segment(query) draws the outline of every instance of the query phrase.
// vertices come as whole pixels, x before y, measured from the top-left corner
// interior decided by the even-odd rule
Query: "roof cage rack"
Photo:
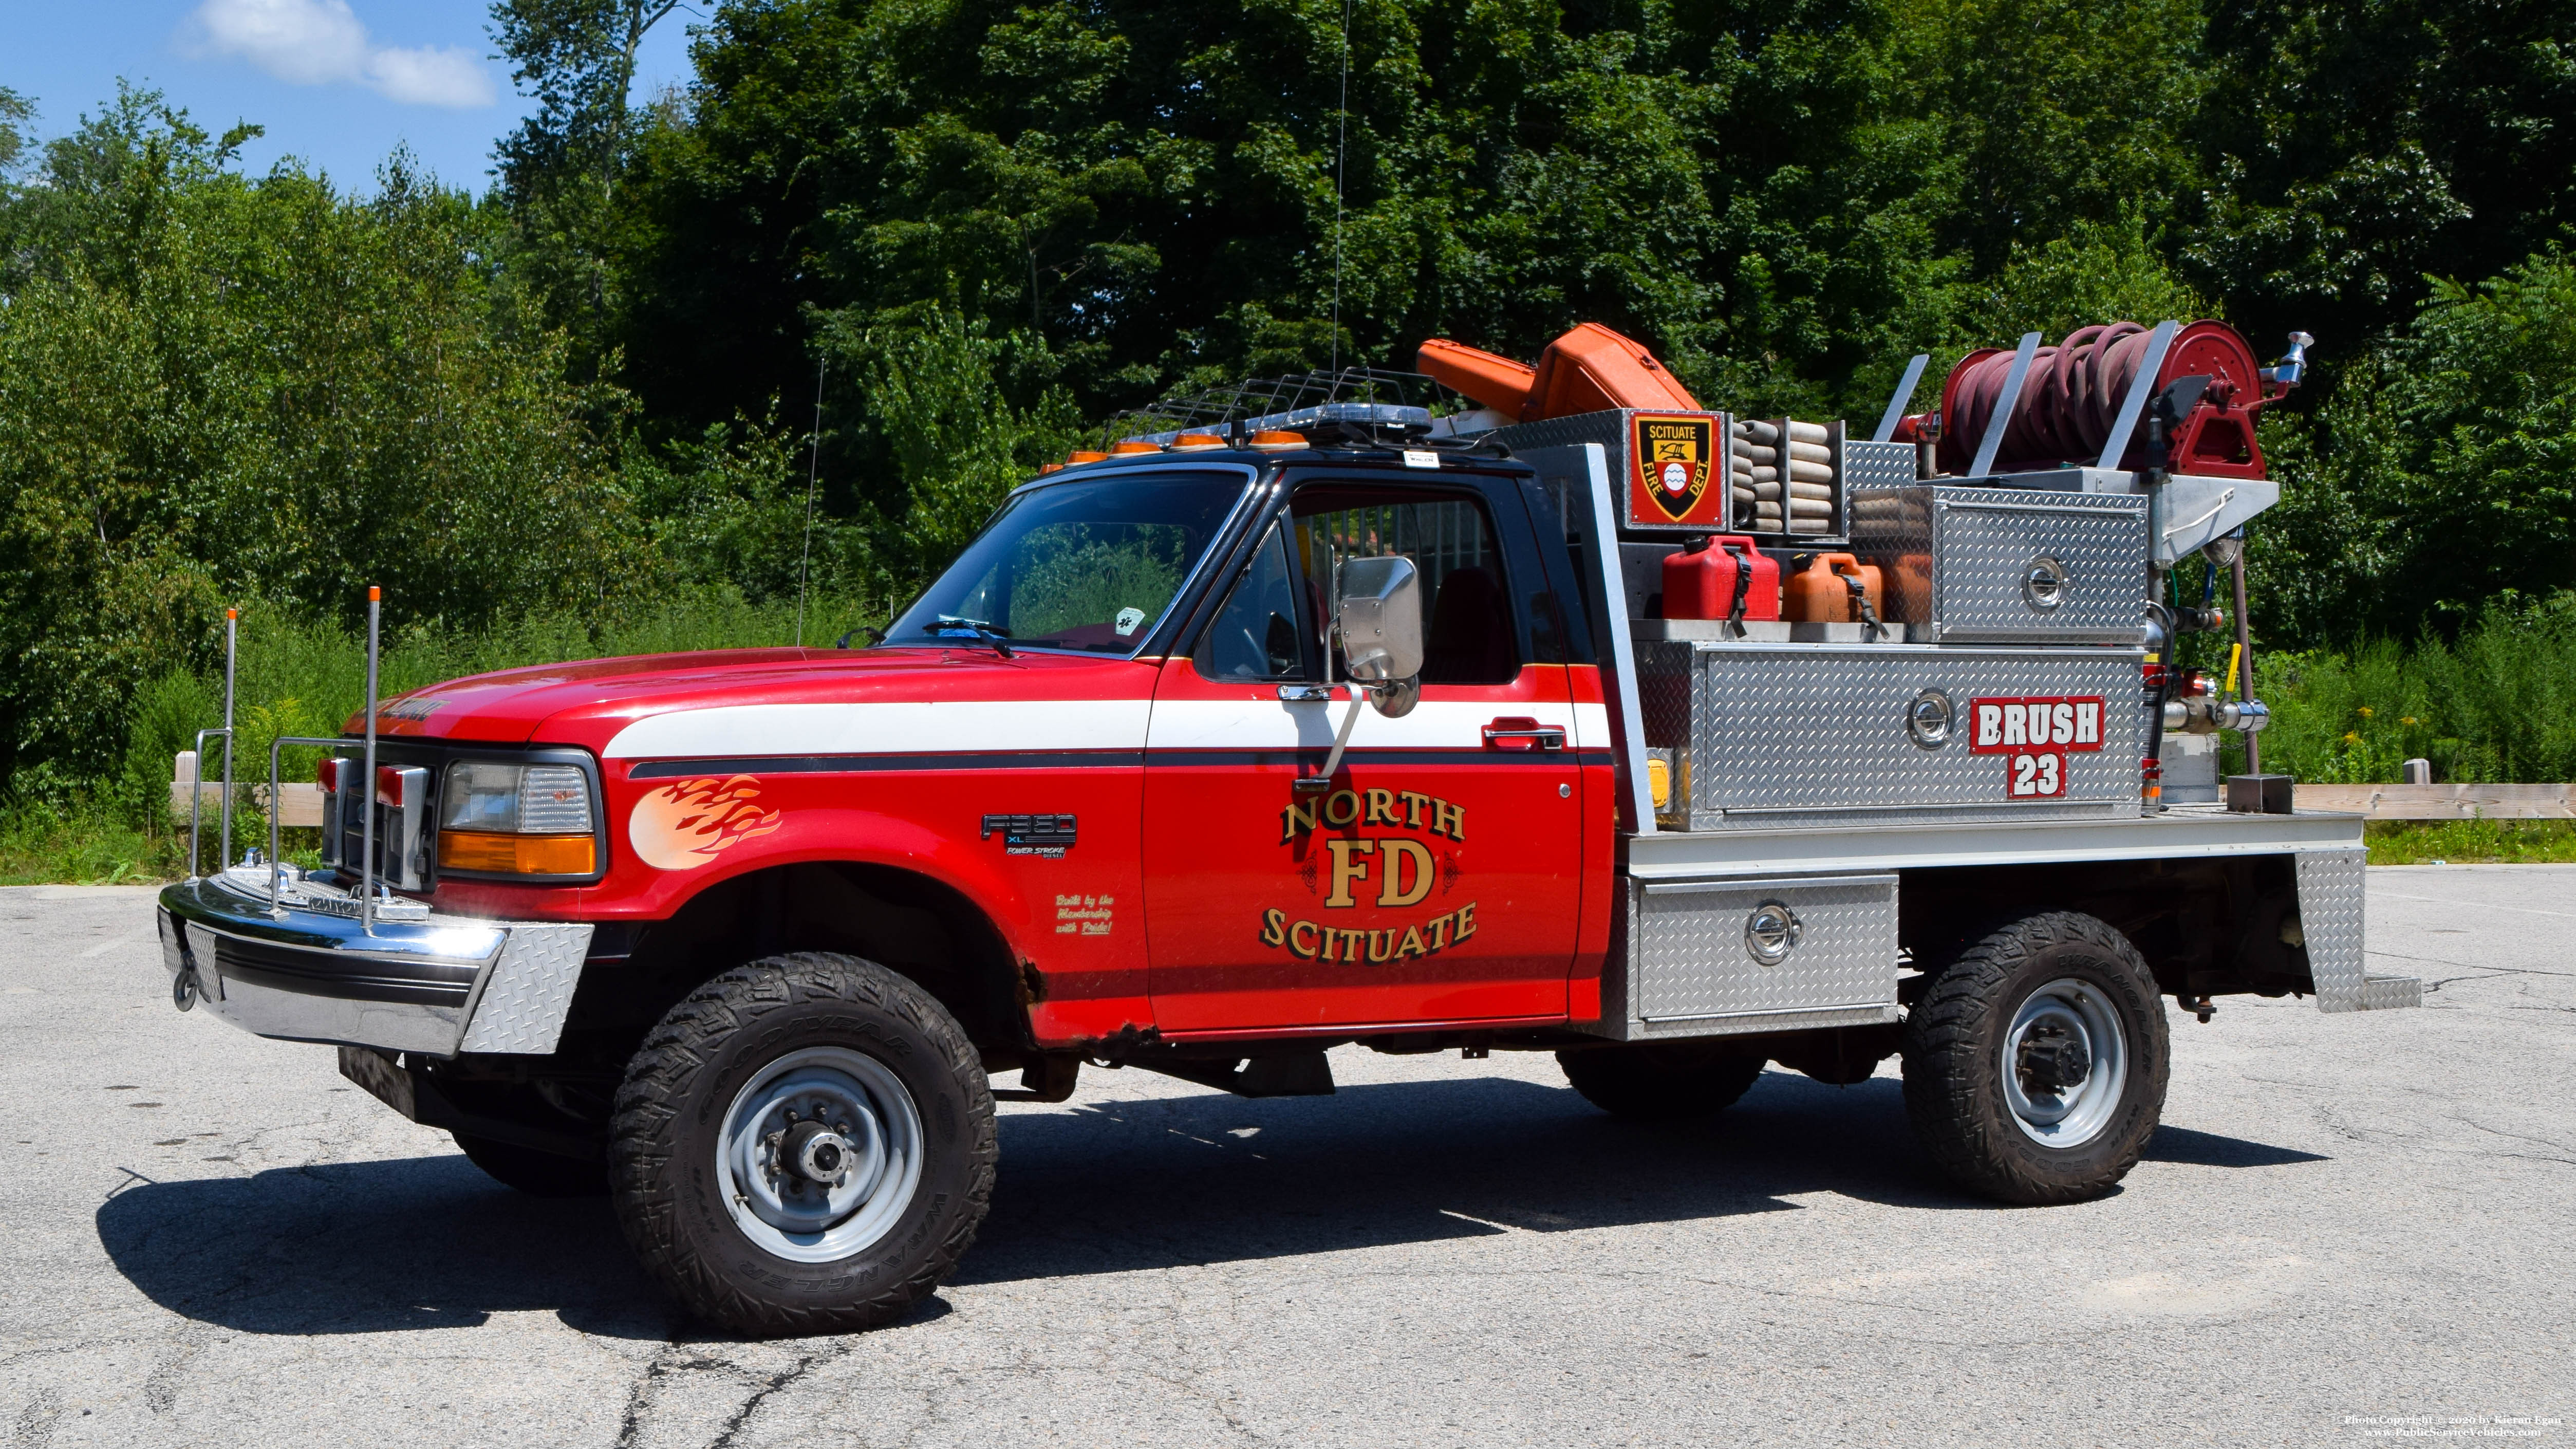
[[[1129,440],[1168,444],[1187,432],[1223,432],[1245,436],[1263,430],[1339,433],[1316,441],[1339,442],[1357,433],[1372,441],[1399,441],[1429,434],[1435,409],[1449,410],[1462,398],[1425,374],[1352,367],[1242,381],[1166,397],[1152,405],[1115,414],[1102,429],[1103,444]]]

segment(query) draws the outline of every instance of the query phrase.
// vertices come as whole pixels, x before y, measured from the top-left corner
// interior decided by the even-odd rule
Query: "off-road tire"
[[[1720,1044],[1695,1041],[1634,1043],[1560,1051],[1556,1057],[1571,1086],[1589,1102],[1611,1114],[1639,1121],[1679,1121],[1709,1118],[1736,1102],[1760,1078],[1766,1059]]]
[[[1982,1195],[2018,1205],[2057,1205],[2092,1199],[2110,1190],[2137,1164],[2157,1126],[2169,1081],[2170,1049],[2164,1004],[2153,974],[2129,938],[2098,918],[2068,911],[2032,915],[1995,930],[1938,971],[1909,1016],[1902,1046],[1904,1096],[1914,1132],[1937,1167],[1948,1177]],[[2003,1045],[2016,1013],[2039,988],[2069,978],[2094,985],[2116,1014],[2125,1035],[2126,1075],[2116,1106],[2094,1137],[2068,1149],[2045,1146],[2022,1131],[2005,1094]]]
[[[861,1331],[895,1321],[933,1291],[967,1250],[988,1208],[998,1157],[994,1104],[979,1055],[950,1013],[921,987],[879,965],[844,954],[796,953],[755,961],[714,978],[668,1012],[646,1037],[616,1094],[610,1152],[614,1210],[641,1263],[695,1315],[753,1337]],[[861,1051],[896,1075],[918,1108],[922,1141],[920,1181],[902,1215],[878,1239],[831,1263],[805,1263],[774,1255],[743,1233],[719,1197],[716,1155],[725,1117],[738,1092],[771,1061],[814,1046]]]
[[[501,1184],[532,1196],[547,1198],[578,1198],[603,1196],[610,1190],[605,1164],[458,1132],[451,1133],[458,1147],[472,1163]]]

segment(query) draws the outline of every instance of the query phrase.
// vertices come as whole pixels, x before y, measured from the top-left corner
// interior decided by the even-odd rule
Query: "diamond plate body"
[[[2144,496],[1921,484],[1852,492],[1852,550],[1887,570],[1887,618],[1908,624],[1914,637],[1947,643],[2046,643],[2140,645],[2144,639],[2148,529]],[[2034,569],[2052,565],[2065,579],[2053,607],[2025,585]]]
[[[1896,1020],[1896,876],[1872,875],[1630,883],[1621,925],[1627,970],[1612,972],[1606,982],[1604,1033],[1624,1040],[1718,1035],[1874,1024]],[[1775,902],[1796,914],[1800,938],[1783,959],[1767,965],[1750,950],[1745,929],[1752,912]]]
[[[2319,1011],[2335,1013],[2417,1004],[2398,983],[2413,984],[2411,978],[2369,978],[2366,973],[2363,943],[2366,850],[2307,851],[2298,855],[2296,872],[2299,919]],[[2382,982],[2392,983],[2379,990],[2375,1001],[2372,990]]]
[[[1861,490],[1910,486],[1916,480],[1917,462],[1915,447],[1912,443],[1846,439],[1841,457],[1846,496],[1851,498]]]
[[[2140,693],[2141,651],[2117,649],[2023,649],[1917,645],[1762,644],[1746,642],[1656,646],[1653,664],[1665,666],[1665,647],[1689,648],[1689,829],[2136,817],[2147,720]],[[2064,754],[2065,790],[2061,797],[2015,800],[2006,795],[2010,755],[1969,753],[1966,716],[1974,699],[2096,695],[2105,701],[2102,749]],[[1961,718],[1946,745],[1919,747],[1905,729],[1908,707],[1927,688],[1949,694]],[[1641,685],[1654,678],[1641,663]]]
[[[478,996],[460,1050],[467,1052],[550,1054],[555,1050],[579,978],[594,927],[586,924],[512,924],[505,943]]]

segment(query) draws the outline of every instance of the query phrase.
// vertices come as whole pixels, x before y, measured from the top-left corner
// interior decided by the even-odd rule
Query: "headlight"
[[[599,868],[590,786],[587,774],[576,766],[460,763],[450,766],[442,799],[438,857],[441,868],[482,872],[535,875],[590,875]]]

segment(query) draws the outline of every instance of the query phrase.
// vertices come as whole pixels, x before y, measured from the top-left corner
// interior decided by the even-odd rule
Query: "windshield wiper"
[[[999,656],[1006,659],[1015,657],[1008,643],[1009,631],[981,621],[943,617],[921,626],[922,632],[932,634],[958,630],[970,632],[993,647]]]

